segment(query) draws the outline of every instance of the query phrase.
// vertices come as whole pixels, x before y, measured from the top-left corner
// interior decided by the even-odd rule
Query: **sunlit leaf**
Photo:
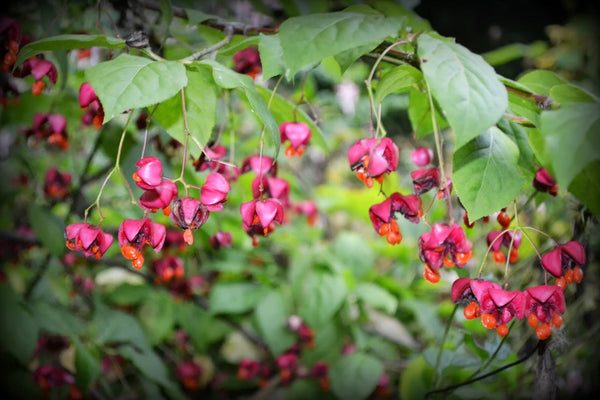
[[[493,68],[483,60],[481,56],[473,53],[466,48],[452,41],[427,34],[421,34],[418,39],[418,54],[421,59],[421,67],[425,78],[434,97],[437,101],[454,131],[457,149],[461,147],[496,123],[502,116],[508,106],[508,96],[505,88],[497,77]]]
[[[186,70],[183,64],[172,61],[153,61],[147,58],[123,54],[113,60],[100,63],[93,67],[86,69],[85,74],[86,79],[91,85],[98,96],[105,112],[105,123],[126,110],[145,107],[159,103],[170,98],[187,84]]]
[[[395,36],[402,26],[403,17],[387,17],[370,13],[346,12],[342,11],[289,18],[282,23],[279,30],[279,35],[285,64],[290,70],[293,75],[304,67],[328,57],[333,56],[354,48],[371,44],[382,40],[389,36]]]

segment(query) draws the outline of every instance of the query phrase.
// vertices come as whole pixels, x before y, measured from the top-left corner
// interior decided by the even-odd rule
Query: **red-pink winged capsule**
[[[563,245],[560,245],[544,255],[541,261],[543,268],[555,277],[561,277],[565,271],[577,265],[584,265],[587,260],[585,249],[578,241],[571,241]]]
[[[67,241],[66,245],[71,250],[82,250],[85,257],[94,257],[98,259],[106,252],[113,242],[113,237],[109,234],[104,232],[100,229],[92,225],[84,223],[69,224],[65,229],[65,236]]]
[[[554,315],[557,314],[562,315],[565,311],[565,301],[563,291],[558,285],[543,285],[529,288],[525,291],[525,305],[524,316],[528,316],[533,313],[541,322],[551,323]]]
[[[148,217],[140,220],[131,220],[127,219],[123,221],[119,228],[118,234],[118,238],[120,246],[129,245],[140,251],[145,245],[149,245],[158,253],[163,247],[166,236],[166,229],[161,223],[153,223]]]
[[[169,216],[171,202],[177,198],[178,193],[177,186],[170,180],[166,179],[153,189],[144,191],[139,200],[141,207],[151,212],[155,212],[159,209],[163,209],[165,214]]]
[[[145,190],[155,189],[162,181],[162,163],[157,157],[146,157],[137,161],[138,170],[132,175],[136,185]]]
[[[230,185],[226,178],[222,175],[218,173],[210,173],[207,177],[205,184],[201,187],[201,195],[200,200],[206,207],[210,211],[218,211],[223,209],[223,203],[227,200],[227,195],[230,190]]]
[[[290,144],[290,148],[292,149],[292,153],[301,155],[305,146],[309,143],[311,136],[311,131],[308,125],[302,122],[285,122],[280,125],[280,139],[282,144],[289,140]]]

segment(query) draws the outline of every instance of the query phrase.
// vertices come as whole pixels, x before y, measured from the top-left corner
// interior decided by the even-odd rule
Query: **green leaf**
[[[170,380],[168,370],[165,364],[159,356],[150,348],[137,348],[130,345],[121,345],[118,349],[120,355],[131,361],[134,366],[144,375],[160,385],[170,390],[178,390],[174,382]]]
[[[295,379],[286,391],[285,396],[285,400],[295,400],[318,399],[323,398],[323,392],[318,383],[316,379]]]
[[[297,339],[287,327],[286,323],[288,318],[292,313],[291,311],[292,307],[289,298],[283,294],[281,290],[272,290],[257,304],[254,315],[259,332],[273,354],[276,356],[282,353],[292,346]]]
[[[347,290],[346,284],[343,278],[339,275],[335,275],[326,271],[314,269],[305,275],[303,281],[299,283],[299,288],[295,294],[298,305],[298,314],[312,327],[317,327],[324,324],[331,319],[341,306],[346,298]]]
[[[368,398],[375,388],[379,380],[385,371],[382,363],[378,359],[363,353],[354,353],[339,359],[336,363],[332,365],[329,373],[329,377],[332,391],[338,398],[346,400],[360,400]]]
[[[380,44],[379,40],[372,43],[352,48],[336,54],[333,57],[339,66],[340,68],[340,72],[343,73],[355,63],[357,59],[358,59],[365,54],[370,52],[376,48]]]
[[[126,110],[145,107],[159,103],[170,98],[187,84],[186,70],[183,64],[172,61],[155,61],[145,58],[123,54],[113,60],[101,63],[85,70],[85,77],[94,89],[102,104],[105,114],[105,123]]]
[[[282,58],[283,52],[278,34],[266,35],[260,33],[258,46],[262,67],[262,79],[266,81],[271,78],[285,73],[286,71],[285,65]]]
[[[63,220],[52,212],[50,208],[46,206],[33,203],[28,207],[28,216],[31,226],[37,237],[45,248],[54,256],[59,257],[63,255],[66,247],[65,244],[64,233],[65,225]]]
[[[396,298],[384,289],[377,285],[369,282],[362,282],[357,287],[355,291],[358,298],[367,304],[391,314],[395,313],[398,305],[398,302]]]
[[[354,232],[345,231],[338,234],[332,249],[333,253],[333,259],[338,262],[346,268],[352,271],[353,276],[357,279],[363,279],[368,271],[375,265],[376,256],[368,241],[364,241],[364,236]]]
[[[172,298],[169,293],[162,291],[152,291],[138,310],[138,317],[145,332],[150,345],[156,345],[166,338],[171,333],[174,322],[174,306]]]
[[[204,310],[193,304],[189,303],[182,303],[175,305],[177,323],[188,333],[193,344],[197,351],[202,353],[206,351],[208,346],[213,343],[221,340],[230,332],[231,328],[223,321],[214,317]]]
[[[12,289],[7,282],[0,285],[0,326],[0,348],[15,357],[21,364],[26,365],[31,361],[31,357],[36,347],[38,335],[38,327],[37,322],[32,314],[21,302],[20,298]]]
[[[598,100],[594,98],[594,96],[582,89],[570,84],[561,84],[553,86],[550,90],[550,97],[554,100],[560,103],[575,102],[598,102]]]
[[[552,155],[552,165],[555,178],[560,186],[567,188],[575,177],[592,161],[600,160],[600,110],[600,103],[565,103],[557,110],[542,112],[540,130],[545,140],[548,153]]]
[[[410,363],[408,367],[404,371],[400,378],[399,391],[400,398],[407,400],[421,400],[425,398],[425,395],[431,388],[433,378],[434,370],[426,361],[424,357],[420,355]]]
[[[96,329],[98,342],[103,344],[123,342],[132,344],[139,347],[149,347],[143,330],[137,319],[126,313],[109,308],[97,300],[95,303],[95,310],[92,322]]]
[[[517,82],[527,87],[535,93],[541,95],[549,96],[552,88],[557,85],[561,85],[567,83],[565,80],[553,72],[545,70],[534,70],[520,77]]]
[[[519,152],[519,159],[518,163],[525,178],[526,184],[530,184],[533,179],[536,172],[534,153],[527,135],[523,128],[518,124],[503,118],[498,122],[497,127],[503,132],[517,145]]]
[[[433,124],[430,104],[427,94],[415,88],[411,88],[409,91],[409,107],[408,112],[412,127],[418,140],[433,132]],[[436,107],[435,110],[435,116],[439,130],[446,129],[449,125],[448,123]]]
[[[76,370],[75,379],[78,388],[86,393],[96,380],[102,371],[100,358],[96,351],[91,351],[88,347],[83,345],[77,336],[71,336],[70,339],[75,348],[75,366]]]
[[[412,87],[423,79],[423,75],[419,70],[409,65],[405,64],[391,69],[382,77],[381,81],[377,84],[375,98],[375,102],[378,104],[382,103],[386,96],[393,93],[403,93],[408,91]]]
[[[106,294],[106,298],[109,303],[112,303],[125,306],[136,305],[142,302],[150,293],[153,289],[151,286],[143,284],[136,284],[124,283],[117,286]]]
[[[523,185],[524,178],[517,164],[519,159],[519,151],[517,145],[498,128],[492,127],[482,134],[455,152],[453,162],[452,182],[457,194],[468,213],[470,219],[474,221],[482,217],[490,215],[506,206],[515,199]]]
[[[250,310],[256,306],[256,305],[265,294],[265,290],[260,286],[256,284],[248,282],[229,282],[227,283],[218,283],[214,285],[210,293],[210,301],[211,307],[210,309],[213,314],[226,313],[232,314],[243,313]]]
[[[15,65],[19,65],[26,60],[43,52],[50,51],[81,49],[85,49],[93,47],[100,47],[112,49],[126,48],[125,40],[120,39],[103,35],[67,34],[45,38],[28,44],[19,50],[18,56]]]
[[[52,305],[46,301],[39,301],[32,304],[32,312],[36,319],[38,325],[47,331],[66,336],[71,335],[75,335],[81,333],[85,328],[83,321],[75,315],[58,305]]]
[[[600,218],[600,161],[596,161],[591,163],[573,179],[569,187],[569,190],[572,194],[595,214],[597,218]]]
[[[342,357],[342,352],[344,341],[347,336],[347,326],[344,326],[336,320],[330,320],[325,324],[318,327],[315,331],[315,335],[314,339],[315,347],[310,350],[301,353],[301,360],[303,365],[311,365],[318,361],[326,362],[330,364]]]
[[[493,68],[484,61],[482,57],[469,51],[464,47],[456,43],[426,34],[419,35],[417,52],[422,61],[421,68],[432,94],[437,101],[454,131],[456,149],[461,147],[493,125],[501,118],[508,106],[508,96],[504,85],[499,81]]]
[[[313,120],[301,109],[297,108],[285,98],[276,93],[271,99],[272,93],[271,91],[261,86],[257,86],[256,88],[259,94],[267,104],[271,101],[270,110],[278,125],[284,122],[294,120],[294,111],[296,111],[295,117],[297,122],[305,122],[309,127],[312,134],[310,142],[316,144],[322,151],[329,151],[323,133],[319,126],[315,124]]]
[[[186,71],[188,84],[184,90],[187,123],[191,136],[197,139],[203,147],[209,142],[216,121],[217,89],[210,71],[206,68],[187,68]],[[160,104],[153,115],[156,120],[167,132],[170,136],[181,143],[185,143],[185,122],[183,112],[181,94],[177,92],[174,96]],[[188,149],[194,158],[198,158],[202,150],[194,143],[189,141]]]
[[[282,23],[279,30],[279,36],[283,53],[283,59],[292,76],[305,66],[318,62],[325,58],[339,54],[345,51],[383,41],[387,36],[396,36],[402,25],[404,18],[354,12],[346,12],[342,11],[289,18]]]
[[[272,138],[275,149],[274,159],[279,154],[280,138],[279,127],[276,122],[264,101],[258,93],[254,81],[248,76],[236,72],[213,60],[204,60],[198,63],[212,67],[213,71],[213,77],[217,85],[226,89],[232,89],[239,88],[243,90],[252,108],[252,112],[260,119],[270,133]]]

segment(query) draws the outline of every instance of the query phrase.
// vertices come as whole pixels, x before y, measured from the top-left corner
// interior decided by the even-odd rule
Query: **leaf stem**
[[[225,38],[215,44],[193,54],[181,60],[184,63],[189,63],[202,57],[206,55],[214,52],[230,43],[233,36],[234,32],[233,26],[227,24],[224,28]]]
[[[100,225],[104,218],[101,211],[100,203],[100,199],[107,184],[113,173],[118,172],[121,174],[128,190],[130,194],[132,203],[136,204],[131,188],[128,183],[125,177],[122,173],[120,169],[120,160],[124,141],[127,131],[129,124],[132,118],[132,110],[129,111],[128,117],[121,136],[118,148],[114,167],[111,170],[103,182],[100,189],[95,201],[91,205],[85,209],[84,216],[84,222],[87,223],[87,219],[89,211],[95,206],[97,207],[97,211],[100,219],[97,225]]]
[[[381,123],[381,105],[378,107],[376,106],[373,94],[372,87],[372,80],[374,76],[375,72],[381,61],[390,50],[397,45],[406,43],[406,40],[401,40],[392,44],[385,49],[383,51],[379,56],[371,69],[368,77],[365,81],[365,85],[367,90],[370,103],[371,107],[370,114],[370,123],[371,137],[377,137],[380,130],[382,130],[382,136],[386,136],[387,134]],[[377,127],[374,132],[373,125],[373,113],[377,114],[376,115],[377,121]]]

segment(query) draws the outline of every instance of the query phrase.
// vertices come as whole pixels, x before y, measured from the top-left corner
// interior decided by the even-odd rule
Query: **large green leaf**
[[[185,302],[175,304],[176,318],[177,323],[187,332],[193,345],[197,351],[201,353],[206,352],[208,346],[215,342],[223,339],[232,329],[223,321],[215,317],[195,304]]]
[[[579,199],[585,206],[589,208],[591,212],[595,214],[597,218],[600,218],[600,161],[596,161],[591,163],[573,179],[569,187],[569,191]]]
[[[320,128],[302,109],[296,107],[286,99],[278,94],[276,92],[273,97],[271,91],[261,86],[257,86],[256,88],[259,94],[268,105],[270,100],[270,110],[277,123],[280,124],[283,122],[294,120],[294,109],[296,112],[296,121],[306,123],[309,127],[311,131],[311,142],[317,145],[322,151],[327,151],[327,144]]]
[[[130,345],[121,345],[118,349],[120,355],[131,361],[134,366],[146,377],[165,388],[171,394],[170,398],[182,399],[186,397],[181,391],[174,381],[170,379],[168,368],[160,357],[150,347],[144,348],[134,347]]]
[[[77,336],[71,336],[70,339],[75,348],[75,365],[76,371],[75,380],[77,385],[81,390],[86,392],[99,376],[102,370],[100,357],[98,356],[97,352],[83,345]]]
[[[391,314],[395,313],[398,305],[397,299],[386,290],[375,284],[368,282],[361,282],[355,290],[357,297],[365,303]]]
[[[208,68],[198,67],[200,68],[188,68],[186,72],[188,83],[184,91],[187,123],[190,135],[198,140],[203,147],[210,141],[216,118],[217,90],[211,72]],[[181,143],[185,143],[185,122],[183,113],[181,93],[177,92],[174,96],[160,104],[153,115],[157,122],[175,139]],[[188,149],[193,157],[198,158],[201,153],[201,149],[190,141]]]
[[[259,332],[273,354],[276,356],[282,353],[295,343],[297,339],[287,327],[287,320],[291,314],[291,304],[288,298],[279,290],[271,290],[257,305],[255,311],[255,318]]]
[[[43,52],[50,51],[81,49],[85,49],[93,47],[100,47],[112,49],[125,48],[126,45],[124,40],[103,35],[67,34],[45,38],[28,44],[20,49],[15,65],[19,65],[26,60]]]
[[[36,235],[44,247],[53,255],[59,257],[64,254],[66,246],[65,245],[64,233],[65,225],[63,220],[55,214],[46,206],[33,203],[29,206],[28,215],[30,224]]]
[[[279,128],[276,122],[263,99],[258,93],[254,82],[249,76],[242,74],[236,72],[213,60],[204,60],[198,63],[212,67],[213,73],[213,78],[217,85],[226,89],[232,89],[239,88],[243,90],[252,109],[251,111],[260,119],[270,133],[272,138],[275,149],[275,159],[279,153],[280,141],[280,137]]]
[[[331,366],[329,373],[329,378],[331,382],[331,388],[333,392],[339,399],[350,400],[359,400],[366,399],[373,391],[384,372],[384,367],[380,360],[364,353],[355,353],[342,358]]]
[[[346,12],[337,12],[309,15],[290,18],[282,23],[279,30],[279,36],[283,53],[283,60],[292,75],[304,67],[328,57],[333,56],[360,46],[364,46],[383,41],[387,36],[395,36],[401,28],[404,21],[404,17],[387,17],[370,13]]]
[[[557,85],[561,85],[567,83],[562,77],[553,72],[545,70],[535,70],[530,72],[529,72],[522,76],[516,81],[523,85],[531,89],[535,94],[549,96],[552,88]]]
[[[515,199],[523,185],[524,178],[518,165],[519,153],[517,145],[506,135],[496,127],[492,127],[455,152],[453,160],[453,167],[452,182],[457,194],[468,213],[470,219],[474,221],[482,217],[490,215],[506,206]]]
[[[493,125],[501,118],[508,106],[508,97],[506,89],[499,80],[493,68],[484,61],[482,57],[471,52],[466,48],[454,42],[427,34],[421,34],[418,39],[418,54],[421,59],[421,69],[433,95],[437,101],[454,131],[457,149],[461,147]]]
[[[85,79],[92,85],[102,104],[105,114],[104,122],[107,122],[119,114],[130,109],[145,107],[159,103],[170,98],[187,84],[186,70],[183,64],[172,61],[155,61],[145,58],[123,54],[113,60],[101,63],[85,70]]]
[[[98,343],[119,343],[121,342],[130,343],[138,347],[149,347],[143,330],[137,319],[123,312],[109,308],[97,300],[95,303],[95,310],[92,322],[96,329]]]
[[[138,310],[138,317],[145,332],[150,345],[156,345],[166,338],[171,333],[174,322],[174,306],[172,296],[168,293],[164,291],[155,291],[149,294],[144,302]]]
[[[218,283],[214,285],[211,291],[210,296],[211,311],[215,314],[222,313],[242,313],[250,310],[256,306],[256,305],[265,294],[265,290],[259,285],[249,282],[230,282],[226,283]]]
[[[559,110],[544,111],[541,116],[541,125],[540,129],[543,137],[545,138],[547,151],[552,155],[552,164],[556,180],[563,188],[567,188],[573,179],[592,161],[600,160],[600,103],[581,103],[564,103]]]
[[[329,321],[342,305],[348,290],[345,281],[340,275],[336,275],[319,269],[315,269],[306,273],[301,282],[298,282],[299,286],[295,294],[298,305],[298,313],[310,326],[317,327]]]
[[[381,81],[377,84],[375,98],[375,102],[380,105],[386,96],[393,93],[401,93],[409,91],[409,89],[422,80],[423,75],[419,70],[407,64],[405,64],[391,69],[383,75]]]
[[[78,334],[82,332],[85,328],[83,321],[77,316],[58,305],[52,305],[46,301],[38,301],[33,303],[31,309],[38,325],[47,331],[66,336]]]

